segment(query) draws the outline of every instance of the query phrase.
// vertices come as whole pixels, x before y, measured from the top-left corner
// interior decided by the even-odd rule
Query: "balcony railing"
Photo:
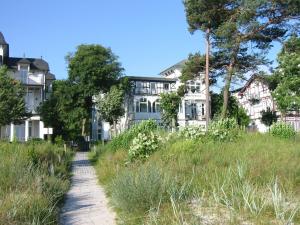
[[[41,74],[36,75],[30,74],[26,77],[23,77],[19,74],[14,76],[15,79],[20,81],[22,84],[31,85],[43,85],[44,81],[43,83],[43,75]]]

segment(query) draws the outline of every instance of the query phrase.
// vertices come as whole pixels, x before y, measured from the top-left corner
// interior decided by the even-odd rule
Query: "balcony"
[[[29,85],[42,85],[44,84],[43,79],[43,74],[29,74],[26,76],[21,76],[21,74],[15,74],[14,79],[19,80],[22,84]]]

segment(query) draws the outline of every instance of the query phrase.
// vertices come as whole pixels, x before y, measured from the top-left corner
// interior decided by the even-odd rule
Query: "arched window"
[[[160,112],[160,101],[158,98],[154,103],[153,101],[152,111],[153,113],[157,113]]]

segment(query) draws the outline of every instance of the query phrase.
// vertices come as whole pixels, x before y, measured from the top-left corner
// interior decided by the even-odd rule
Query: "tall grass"
[[[273,137],[267,134],[244,134],[234,142],[215,142],[209,139],[193,140],[187,140],[175,136],[169,139],[158,151],[148,158],[146,162],[137,161],[126,165],[127,151],[122,148],[112,150],[105,147],[100,155],[96,168],[101,182],[105,185],[107,191],[111,198],[111,203],[117,210],[120,220],[120,224],[251,224],[300,224],[300,214],[299,210],[300,196],[300,141],[299,136],[295,139],[289,140]]]
[[[72,154],[69,150],[65,152],[63,148],[42,142],[43,143],[29,143],[25,144],[11,143],[0,143],[0,157],[1,161],[0,166],[0,224],[31,225],[44,224],[42,225],[58,224],[58,204],[69,187],[69,170]]]

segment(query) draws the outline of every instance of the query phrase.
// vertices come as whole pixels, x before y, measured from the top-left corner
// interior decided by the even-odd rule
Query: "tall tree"
[[[211,46],[211,40],[210,42],[211,35],[220,25],[226,18],[229,15],[226,6],[229,1],[227,0],[213,0],[209,1],[205,0],[185,0],[184,2],[187,20],[189,27],[190,32],[193,33],[197,30],[201,30],[201,31],[205,32],[206,47],[205,68],[205,73],[206,95],[206,127],[208,127],[210,117],[209,86],[209,58]]]
[[[121,66],[116,57],[109,48],[105,48],[100,45],[79,45],[76,52],[73,54],[69,54],[66,58],[68,62],[68,66],[69,80],[73,85],[75,85],[78,92],[78,98],[82,101],[84,101],[84,105],[82,109],[86,109],[86,113],[77,113],[83,117],[77,119],[82,121],[82,134],[84,137],[87,133],[87,125],[90,118],[90,112],[93,104],[92,100],[92,96],[97,94],[101,91],[105,92],[109,90],[112,85],[115,84],[116,80],[121,76],[123,70]],[[81,102],[79,103],[81,106]]]
[[[227,109],[228,105],[229,91],[232,79],[245,74],[245,72],[254,70],[258,65],[266,63],[266,62],[262,56],[269,50],[272,45],[272,41],[285,37],[291,30],[291,22],[296,23],[299,19],[300,5],[300,1],[264,0],[259,0],[255,1],[251,0],[245,0],[243,1],[231,1],[226,7],[231,13],[227,20],[224,22],[217,28],[216,33],[217,40],[216,42],[217,50],[226,63],[225,67],[226,73],[225,79],[224,94],[222,117],[226,117]]]
[[[25,94],[24,88],[20,82],[13,79],[8,75],[7,69],[5,66],[1,66],[0,69],[0,126],[7,125],[11,123],[11,122],[15,123],[19,123],[23,121],[29,115],[26,111],[24,94]]]

